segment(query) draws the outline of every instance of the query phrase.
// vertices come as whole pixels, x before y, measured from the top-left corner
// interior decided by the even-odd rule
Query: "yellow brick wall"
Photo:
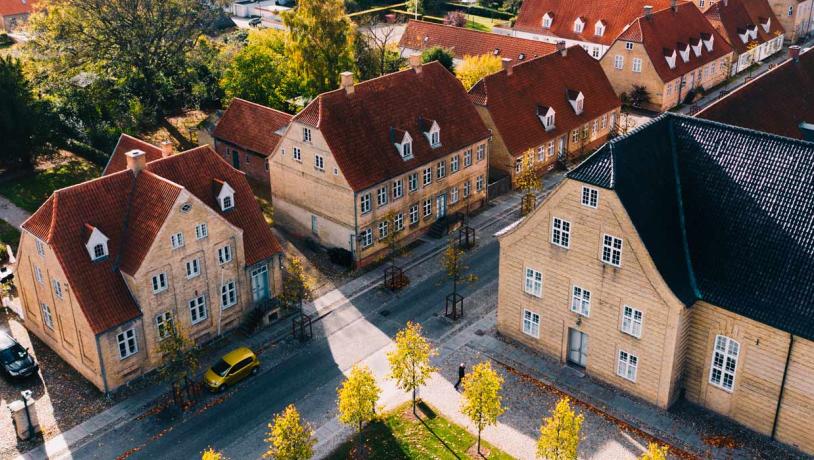
[[[811,22],[811,8],[814,3],[810,0],[801,1],[797,0],[769,0],[769,3],[777,19],[783,27],[785,31],[785,38],[787,41],[796,42],[800,35],[807,33],[805,28],[810,27]],[[788,16],[788,8],[792,6],[792,15]]]
[[[814,454],[814,431],[811,424],[811,417],[814,412],[814,372],[814,342],[796,336],[793,345],[781,408],[778,419],[776,435],[777,440],[797,447],[807,453]]]

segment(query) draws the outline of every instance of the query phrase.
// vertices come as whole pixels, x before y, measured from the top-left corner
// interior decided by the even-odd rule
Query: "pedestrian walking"
[[[459,392],[459,387],[465,375],[465,365],[466,364],[462,363],[459,365],[458,372],[458,379],[454,386],[457,392],[458,390]]]

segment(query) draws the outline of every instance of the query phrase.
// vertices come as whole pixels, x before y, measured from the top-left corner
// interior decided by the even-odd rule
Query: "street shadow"
[[[407,459],[411,458],[407,452],[393,434],[392,430],[382,420],[376,420],[368,424],[362,431],[363,441],[368,450],[366,454],[365,458],[372,460],[385,459]],[[325,458],[328,460],[354,460],[360,458],[354,455],[358,445],[358,433],[354,433],[354,435]]]

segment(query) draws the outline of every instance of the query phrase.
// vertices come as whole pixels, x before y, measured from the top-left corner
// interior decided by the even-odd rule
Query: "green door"
[[[232,154],[232,159],[233,167],[237,169],[240,169],[240,163],[239,152],[233,149]]]
[[[251,271],[251,286],[253,303],[270,298],[269,297],[269,289],[268,268],[265,264],[256,268]]]

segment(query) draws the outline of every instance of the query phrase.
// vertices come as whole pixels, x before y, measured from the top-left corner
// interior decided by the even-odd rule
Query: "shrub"
[[[459,11],[449,11],[446,15],[443,22],[447,25],[451,25],[457,27],[464,27],[467,21],[466,16],[463,12]]]
[[[353,254],[349,251],[345,249],[341,248],[334,247],[328,249],[328,253],[330,261],[335,264],[347,268],[351,268],[353,265]]]

